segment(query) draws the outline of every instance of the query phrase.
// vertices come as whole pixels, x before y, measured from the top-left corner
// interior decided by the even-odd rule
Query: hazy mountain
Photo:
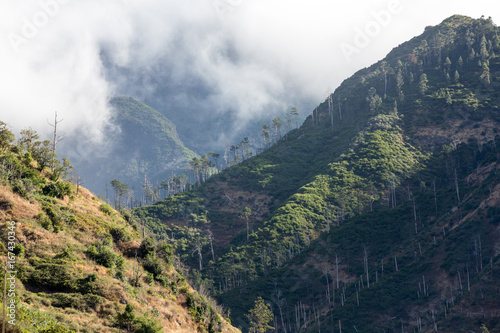
[[[112,179],[117,179],[124,183],[130,183],[129,187],[134,193],[136,199],[144,197],[143,186],[146,182],[152,186],[158,187],[158,183],[169,178],[174,174],[184,171],[187,161],[198,155],[185,147],[178,136],[175,125],[163,115],[154,109],[129,97],[116,97],[110,103],[114,111],[111,121],[118,130],[110,131],[107,140],[110,148],[105,157],[89,160],[81,164],[76,162],[77,168],[85,180],[85,185],[94,192],[104,195],[108,186],[108,197],[112,198],[112,190],[109,184]]]
[[[500,188],[499,169],[500,73],[500,30],[490,20],[453,16],[392,50],[386,58],[346,79],[325,101],[315,108],[299,129],[293,130],[267,151],[228,169],[213,177],[195,191],[181,194],[134,211],[160,238],[169,238],[183,261],[192,266],[198,279],[198,288],[210,289],[231,311],[233,322],[247,328],[245,315],[258,295],[272,304],[277,331],[298,332],[339,331],[346,332],[391,331],[430,331],[453,332],[479,329],[483,323],[493,331],[498,328],[499,222]]]

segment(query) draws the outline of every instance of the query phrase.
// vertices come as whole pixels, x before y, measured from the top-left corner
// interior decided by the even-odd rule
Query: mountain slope
[[[115,211],[84,188],[75,186],[63,179],[69,172],[67,165],[54,164],[54,171],[43,165],[54,157],[42,143],[21,137],[18,145],[12,145],[14,137],[0,121],[0,234],[2,238],[0,250],[9,262],[8,287],[7,298],[0,303],[9,304],[7,332],[208,332],[240,332],[227,323],[220,312],[221,308],[210,299],[200,295],[190,287],[181,269],[175,262],[172,246],[164,242],[156,242],[149,238],[143,239],[138,226],[128,214]],[[4,283],[4,274],[0,274],[0,283]]]
[[[184,170],[188,161],[197,155],[183,145],[177,134],[175,126],[163,115],[148,106],[129,97],[118,97],[111,100],[110,104],[114,110],[114,114],[111,123],[119,128],[118,133],[112,133],[108,138],[111,149],[105,157],[90,161],[85,165],[77,165],[78,169],[85,172],[84,176],[87,187],[103,195],[106,191],[104,184],[108,184],[113,178],[130,184],[130,188],[134,193],[137,200],[143,196],[143,185],[147,183],[151,185],[169,178],[174,173]]]
[[[498,306],[494,298],[485,296],[485,290],[494,294],[498,287],[498,214],[499,180],[497,176],[500,109],[500,30],[489,20],[454,16],[391,51],[386,58],[346,79],[327,100],[318,106],[299,129],[293,131],[264,153],[225,170],[191,193],[185,193],[134,211],[148,226],[162,237],[171,238],[185,262],[202,273],[206,284],[221,301],[232,309],[233,318],[239,325],[246,326],[244,315],[259,294],[272,303],[278,330],[318,332],[319,326],[338,329],[343,320],[342,332],[356,331],[355,325],[365,331],[432,330],[435,322],[441,332],[479,328],[481,320],[466,313],[481,313],[489,327],[498,327],[495,319]],[[367,278],[378,287],[368,289]],[[251,209],[250,215],[243,215],[245,206]],[[241,302],[241,295],[248,295],[248,302]],[[332,293],[337,298],[331,311]]]

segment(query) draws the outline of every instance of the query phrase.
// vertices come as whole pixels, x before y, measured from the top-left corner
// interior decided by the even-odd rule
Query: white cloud
[[[392,48],[422,32],[427,25],[435,25],[455,13],[475,17],[492,15],[495,22],[500,22],[498,1],[448,2],[401,0],[308,1],[292,0],[167,0],[87,0],[83,1],[57,0],[23,1],[6,0],[0,5],[0,118],[18,130],[30,126],[47,136],[50,131],[47,121],[56,109],[64,120],[64,132],[69,133],[77,131],[88,138],[83,142],[99,141],[109,116],[108,99],[118,91],[125,91],[130,78],[122,77],[114,83],[105,73],[101,53],[104,48],[112,62],[121,68],[130,68],[132,72],[148,70],[156,76],[141,79],[141,87],[132,88],[148,94],[158,88],[158,80],[168,79],[170,86],[175,86],[173,100],[196,104],[196,111],[205,116],[230,110],[235,113],[233,119],[246,121],[260,116],[271,108],[287,108],[290,104],[305,101],[322,102],[328,88],[334,89],[346,78],[357,70],[383,58]],[[369,43],[347,59],[340,46],[344,43],[353,45],[357,31],[370,28],[370,24],[399,2],[399,11],[390,14],[385,24],[370,37]],[[204,93],[196,96],[201,89]]]

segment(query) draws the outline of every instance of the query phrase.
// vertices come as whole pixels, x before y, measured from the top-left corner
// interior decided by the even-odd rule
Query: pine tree
[[[398,93],[399,100],[402,101],[404,100],[404,94],[402,90],[402,86],[404,85],[404,79],[403,77],[401,68],[399,68],[397,74],[396,81]]]
[[[444,64],[446,71],[449,71],[450,68],[452,63],[451,62],[449,58],[450,57],[446,57],[445,64]]]
[[[487,41],[484,35],[483,36],[481,40],[480,47],[480,56],[482,61],[488,60],[489,54],[487,50]]]
[[[265,333],[275,328],[268,324],[273,320],[273,316],[274,317],[269,304],[265,304],[263,299],[259,296],[255,303],[255,307],[248,312],[250,313],[245,316],[250,320],[250,330],[248,330],[252,333]]]
[[[368,95],[366,99],[369,105],[370,112],[374,113],[382,104],[382,98],[377,94],[376,93],[376,89],[373,87],[371,87],[368,92]]]
[[[421,75],[419,83],[419,87],[421,95],[424,96],[428,88],[427,84],[428,82],[427,76],[425,73]]]
[[[487,62],[483,62],[482,65],[482,70],[483,70],[481,75],[480,78],[485,85],[489,85],[491,83],[490,76],[490,70],[488,64],[487,66]]]
[[[298,122],[297,120],[299,115],[298,111],[296,107],[291,107],[290,114],[292,116],[295,118],[296,128],[298,128]]]
[[[245,219],[246,223],[247,237],[247,242],[249,238],[249,217],[251,214],[251,210],[249,207],[245,206],[239,216],[241,219]]]

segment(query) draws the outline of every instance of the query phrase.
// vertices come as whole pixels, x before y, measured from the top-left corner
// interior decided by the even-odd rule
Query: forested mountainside
[[[0,251],[7,260],[8,274],[0,273],[0,282],[3,287],[7,276],[7,292],[0,302],[7,306],[7,332],[240,332],[227,322],[221,308],[211,299],[194,291],[187,281],[182,266],[175,258],[172,245],[165,242],[156,242],[150,237],[143,238],[144,233],[126,211],[118,212],[84,188],[69,182],[72,167],[67,160],[58,161],[48,141],[39,142],[37,133],[31,129],[23,130],[17,142],[5,123],[0,122],[0,232],[1,236]]]
[[[274,315],[273,325],[278,332],[308,332],[329,331],[356,332],[381,331],[385,332],[478,331],[483,324],[492,331],[499,330],[500,222],[499,144],[500,102],[500,30],[490,19],[453,16],[391,51],[386,58],[346,79],[324,102],[319,105],[299,128],[290,132],[262,154],[244,161],[214,176],[195,190],[172,196],[151,206],[135,209],[134,213],[158,238],[173,244],[182,261],[191,266],[197,288],[208,290],[231,309],[232,322],[246,330],[249,325],[245,316],[259,295],[271,304]]]
[[[104,186],[114,179],[129,184],[128,199],[128,206],[132,206],[133,199],[145,203],[154,202],[156,193],[153,188],[158,187],[161,181],[170,178],[176,173],[186,169],[188,161],[197,156],[194,152],[185,147],[179,138],[174,124],[156,110],[130,97],[115,97],[110,102],[114,112],[111,122],[117,129],[109,131],[106,144],[108,150],[104,156],[76,164],[87,187],[96,193],[112,197],[113,188]]]

